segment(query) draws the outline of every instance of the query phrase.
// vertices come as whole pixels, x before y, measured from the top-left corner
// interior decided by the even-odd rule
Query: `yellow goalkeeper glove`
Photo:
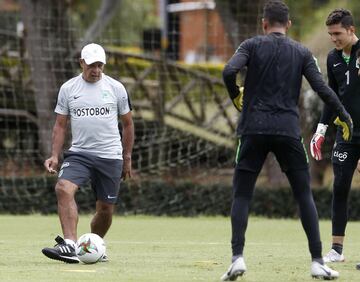
[[[342,136],[345,141],[350,141],[352,137],[353,129],[353,123],[351,118],[349,115],[349,118],[348,118],[343,121],[338,117],[335,119],[334,124],[339,126],[342,127]]]
[[[233,99],[232,100],[233,103],[236,108],[239,112],[241,112],[243,107],[243,99],[244,87],[240,87],[240,90],[238,96],[237,96]]]

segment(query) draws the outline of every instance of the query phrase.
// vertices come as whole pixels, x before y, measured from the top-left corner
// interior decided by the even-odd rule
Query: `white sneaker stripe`
[[[71,254],[72,252],[72,248],[71,250],[70,246],[66,245],[59,245],[58,248],[60,252],[60,253],[65,254]]]

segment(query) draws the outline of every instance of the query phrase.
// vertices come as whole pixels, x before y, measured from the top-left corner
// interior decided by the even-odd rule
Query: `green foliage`
[[[290,30],[290,35],[294,37],[295,39],[303,41],[307,37],[312,36],[312,31],[319,25],[324,25],[327,17],[331,10],[338,8],[343,8],[351,10],[354,17],[355,22],[355,26],[359,27],[360,23],[360,1],[346,0],[304,0],[300,1],[296,0],[286,0],[285,2],[287,3],[290,9],[290,17],[292,21],[292,27]]]
[[[168,183],[170,182],[158,181],[145,181],[138,183],[126,182],[121,185],[118,208],[118,214],[135,214],[181,216],[214,215],[228,216],[230,212],[232,190],[231,186],[218,184],[210,185],[200,185],[189,182]],[[35,212],[47,213],[56,213],[56,199],[54,191],[55,178],[38,178],[0,179],[0,212],[19,214]],[[275,189],[270,189],[258,187],[255,191],[251,207],[251,214],[273,218],[298,218],[298,210],[290,188],[286,187]],[[330,218],[332,192],[327,188],[320,188],[312,190],[320,218]],[[93,211],[95,199],[90,187],[85,187],[77,192],[76,196],[80,212],[85,213]],[[349,218],[353,220],[360,220],[360,189],[354,189],[351,193],[349,204]]]
[[[202,63],[197,63],[193,64],[181,64],[185,67],[192,70],[196,70],[210,75],[217,78],[222,78],[222,72],[224,68],[224,64],[203,63]]]
[[[119,8],[115,15],[102,35],[101,40],[105,42],[111,42],[123,45],[124,46],[137,46],[141,45],[142,35],[142,31],[146,28],[158,26],[155,2],[151,0],[133,1],[135,0],[119,0],[120,2]],[[92,24],[101,5],[101,0],[77,0],[73,5],[71,12],[71,15],[73,19],[82,30],[85,30]]]
[[[360,26],[360,1],[349,1],[349,8],[351,11],[354,17],[355,25],[359,30]]]
[[[312,30],[319,24],[324,24],[328,11],[324,11],[324,10],[329,2],[328,0],[321,1],[313,0],[303,0],[301,1],[293,0],[284,1],[288,4],[290,11],[290,18],[292,22],[292,28],[290,28],[290,35],[295,39],[300,41],[304,39],[304,37],[311,35]]]
[[[121,193],[128,196],[122,199],[122,207],[124,212],[129,212],[154,215],[179,215],[183,216],[204,215],[229,215],[231,203],[232,191],[231,187],[219,184],[213,185],[195,185],[191,183],[180,183],[176,185],[163,182],[145,182],[140,185],[124,186]],[[287,187],[272,189],[257,187],[253,198],[250,212],[254,215],[272,218],[299,218],[298,211],[291,189]],[[332,193],[330,189],[326,188],[313,189],[314,198],[320,218],[330,218],[331,214],[331,205]],[[360,201],[360,190],[356,189],[351,194],[349,205],[349,218],[355,220],[360,219],[360,208],[357,203]]]
[[[202,72],[202,73],[210,75],[217,78],[222,78],[222,72],[224,68],[224,64],[203,63],[189,64],[181,63],[180,65],[186,69],[198,71]],[[129,76],[128,70],[124,67],[124,62],[117,64],[114,59],[110,58],[108,63],[106,66],[106,73],[113,73],[114,76]],[[127,64],[138,73],[140,73],[151,66],[151,64],[149,61],[139,58],[128,58],[126,61]],[[154,71],[153,74],[148,76],[148,78],[157,79],[156,73]],[[183,74],[184,78],[189,78],[184,74]]]

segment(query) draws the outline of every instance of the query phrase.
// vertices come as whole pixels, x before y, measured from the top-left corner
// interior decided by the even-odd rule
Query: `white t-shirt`
[[[125,87],[118,81],[104,74],[100,80],[94,83],[85,82],[81,74],[64,83],[61,87],[59,93],[55,112],[62,115],[71,115],[72,145],[69,151],[80,152],[86,152],[103,158],[116,159],[122,159],[122,147],[120,133],[118,127],[118,119],[119,115],[125,115],[131,110],[128,96]]]

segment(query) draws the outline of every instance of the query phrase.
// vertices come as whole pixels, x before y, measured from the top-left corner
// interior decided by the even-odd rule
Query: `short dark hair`
[[[288,23],[289,19],[289,9],[287,5],[282,1],[278,0],[270,0],[264,5],[263,12],[263,18],[268,21],[271,25],[280,24],[285,26]]]
[[[354,22],[353,17],[350,11],[342,8],[338,9],[336,9],[331,12],[328,17],[326,21],[326,25],[328,26],[337,24],[341,23],[341,25],[345,28],[349,28],[350,26],[354,26]]]

